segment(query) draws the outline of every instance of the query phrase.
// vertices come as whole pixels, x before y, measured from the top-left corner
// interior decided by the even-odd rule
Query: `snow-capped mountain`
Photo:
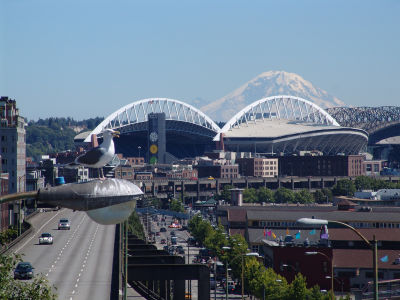
[[[283,71],[269,71],[261,74],[229,94],[221,98],[202,107],[201,110],[216,121],[227,121],[243,108],[255,101],[266,97],[278,95],[288,95],[300,97],[313,102],[323,108],[327,108],[337,106],[345,106],[344,102],[329,94],[325,91],[312,85],[311,83],[295,73],[290,73]]]

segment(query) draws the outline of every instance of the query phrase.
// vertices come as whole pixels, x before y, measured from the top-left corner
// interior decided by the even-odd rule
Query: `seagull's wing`
[[[76,158],[75,162],[80,164],[93,165],[97,163],[100,159],[103,154],[104,156],[105,150],[105,149],[98,147],[97,147],[90,150],[84,154]]]

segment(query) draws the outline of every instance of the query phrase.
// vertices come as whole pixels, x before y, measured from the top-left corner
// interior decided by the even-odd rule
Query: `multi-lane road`
[[[30,219],[34,232],[10,250],[23,256],[23,260],[31,262],[35,269],[35,274],[43,274],[56,289],[55,291],[59,299],[75,300],[82,299],[110,299],[114,240],[115,234],[115,225],[106,226],[95,223],[84,212],[74,212],[68,209],[62,209],[58,211],[41,212]],[[53,245],[39,245],[38,238],[44,231],[52,234],[54,240]],[[58,221],[62,218],[69,218],[71,225],[70,230],[58,230]]]

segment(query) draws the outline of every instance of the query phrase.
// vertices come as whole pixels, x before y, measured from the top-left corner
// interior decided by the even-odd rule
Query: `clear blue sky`
[[[16,99],[22,115],[30,120],[49,117],[72,117],[78,120],[98,116],[105,117],[119,108],[136,100],[151,97],[169,97],[190,103],[195,97],[210,101],[224,96],[260,73],[271,70],[282,70],[295,73],[352,106],[400,105],[400,1],[320,1],[233,1],[198,1],[72,0],[0,0],[0,94]]]

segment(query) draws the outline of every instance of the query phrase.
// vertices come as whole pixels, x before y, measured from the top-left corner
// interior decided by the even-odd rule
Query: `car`
[[[166,240],[165,239],[161,239],[160,243],[162,244],[166,244]]]
[[[225,287],[224,285],[225,290],[225,292],[228,287],[228,291],[231,292],[235,291],[235,282],[231,280],[228,280],[228,285],[225,284],[227,283],[224,283]]]
[[[191,293],[187,292],[185,292],[185,299],[187,300],[191,300],[192,298],[192,297]]]
[[[156,236],[160,236],[160,232],[156,232]]]
[[[176,236],[175,231],[171,231],[170,234],[170,236]]]
[[[49,233],[42,233],[40,237],[39,238],[39,242],[40,246],[42,244],[53,244],[53,238],[51,234]]]
[[[32,279],[34,275],[33,269],[34,269],[30,262],[19,262],[16,267],[14,271],[14,279]]]
[[[70,230],[70,224],[69,220],[64,218],[65,219],[60,219],[58,225],[58,230]]]
[[[160,230],[160,232],[166,232],[167,231],[165,227],[161,227]]]
[[[210,277],[210,289],[213,289],[213,291],[216,287],[217,286],[216,281],[214,277]]]
[[[172,245],[176,245],[177,243],[177,237],[176,236],[172,236],[171,239],[171,243]]]
[[[211,180],[215,180],[215,178],[211,176],[210,176],[206,179]]]

